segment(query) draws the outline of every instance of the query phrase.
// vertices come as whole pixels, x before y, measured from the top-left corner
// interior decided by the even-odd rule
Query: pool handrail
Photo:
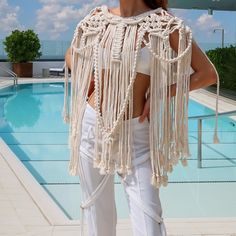
[[[16,73],[9,69],[5,67],[1,66],[0,65],[0,70],[1,70],[5,72],[13,77],[14,85],[17,85],[18,83],[18,77]]]
[[[190,120],[197,120],[198,122],[198,140],[197,142],[198,146],[197,150],[198,164],[198,168],[202,168],[202,120],[205,119],[214,118],[215,116],[215,114],[207,114],[209,115],[192,116],[187,118]],[[236,110],[232,110],[234,111],[230,111],[219,113],[218,112],[218,116],[231,116],[236,115]]]

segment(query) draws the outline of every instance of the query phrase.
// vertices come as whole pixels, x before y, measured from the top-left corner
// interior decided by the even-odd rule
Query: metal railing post
[[[198,168],[202,168],[202,119],[198,119],[198,147],[197,151],[198,163]]]
[[[0,70],[1,70],[5,72],[13,77],[13,81],[14,85],[17,85],[18,83],[18,78],[16,73],[15,73],[11,70],[5,67],[1,66],[0,65]]]
[[[202,168],[202,120],[214,118],[215,116],[215,114],[210,114],[206,115],[192,116],[187,119],[192,120],[198,120],[198,136],[197,141],[198,147],[197,154],[198,164],[198,168]],[[231,111],[226,112],[218,113],[218,117],[227,117],[236,115],[236,110]]]

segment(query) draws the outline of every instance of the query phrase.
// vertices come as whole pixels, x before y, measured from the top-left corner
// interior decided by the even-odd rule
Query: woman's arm
[[[211,85],[217,83],[217,78],[218,76],[214,66],[213,65],[206,55],[206,54],[202,52],[202,51],[196,43],[194,40],[192,43],[192,51],[191,66],[194,71],[190,78],[190,91],[204,87],[210,86]],[[177,30],[170,35],[170,44],[174,51],[178,51],[179,34]],[[150,99],[148,98],[145,104],[142,115],[140,117],[139,121],[142,122],[144,121],[146,116],[149,120],[150,104]],[[172,84],[171,87],[171,96],[175,96],[176,94],[176,84]]]
[[[71,60],[72,62],[71,55],[71,48],[69,47],[66,52],[65,54],[65,58],[66,64],[71,71]],[[93,93],[94,89],[94,79],[92,74],[92,79],[90,85],[88,93],[88,97]]]
[[[194,71],[190,78],[190,91],[204,87],[210,86],[211,85],[217,83],[217,73],[214,66],[213,65],[206,55],[199,47],[195,41],[193,41],[192,46],[192,53],[191,66]],[[170,39],[170,43],[172,48],[176,51],[178,51],[178,42],[179,38],[178,31],[176,31],[171,34]],[[174,84],[172,85],[171,86],[171,96],[175,96],[176,89],[176,85]]]
[[[71,48],[69,47],[66,52],[65,54],[65,58],[66,64],[70,70],[71,68]]]

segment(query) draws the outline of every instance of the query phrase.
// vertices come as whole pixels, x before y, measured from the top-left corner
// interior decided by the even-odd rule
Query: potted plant
[[[13,71],[20,77],[32,77],[33,71],[33,66],[32,61],[40,57],[41,56],[40,47],[41,47],[40,42],[38,36],[33,30],[29,29],[30,30],[23,31],[15,30],[7,37],[5,39],[3,43],[5,47],[6,48],[4,48],[7,54],[8,58],[12,63]]]

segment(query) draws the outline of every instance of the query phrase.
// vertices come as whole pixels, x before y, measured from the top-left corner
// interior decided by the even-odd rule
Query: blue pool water
[[[62,209],[71,219],[79,219],[80,190],[79,178],[70,176],[67,171],[69,154],[68,145],[68,126],[64,124],[61,115],[63,104],[63,98],[64,88],[63,83],[42,83],[38,84],[28,84],[5,88],[0,90],[0,135],[37,180]],[[219,132],[220,144],[212,144],[214,125],[214,119],[207,120],[203,121],[203,168],[197,168],[197,121],[189,121],[189,131],[190,151],[192,155],[189,161],[189,165],[185,168],[178,164],[171,175],[168,187],[160,189],[164,217],[236,217],[236,122],[228,118],[219,118]],[[115,179],[117,209],[119,218],[128,218],[128,209],[123,190],[117,175]],[[214,114],[214,111],[193,101],[190,101],[189,108],[189,116],[209,114]],[[68,194],[60,194],[63,192]]]

